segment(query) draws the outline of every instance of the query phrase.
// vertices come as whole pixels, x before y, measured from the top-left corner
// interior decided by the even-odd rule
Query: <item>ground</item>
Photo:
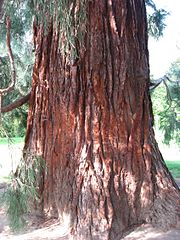
[[[68,238],[68,229],[65,227],[67,226],[59,225],[58,220],[49,220],[43,223],[42,224],[40,219],[39,218],[39,222],[34,223],[29,226],[27,232],[19,234],[12,234],[12,233],[9,228],[8,224],[8,220],[4,211],[1,207],[0,212],[0,239],[3,240],[42,240],[70,240],[70,238]],[[152,227],[151,225],[142,225],[129,234],[124,238],[122,239],[127,240],[179,240],[180,238],[180,230],[173,229],[169,231],[165,232],[162,231]]]
[[[29,224],[26,232],[19,234],[13,234],[10,230],[7,215],[6,217],[5,209],[0,205],[0,239],[3,240],[63,240],[68,240],[68,230],[66,226],[59,224],[58,220],[54,219],[49,220],[47,219],[45,220],[39,217],[35,219],[35,218],[30,217]],[[6,145],[0,145],[0,153],[1,157],[0,168],[0,194],[2,194],[5,189],[6,185],[2,180],[10,171],[15,169],[18,162],[21,157],[21,151],[23,144],[22,143],[8,146]],[[133,231],[123,238],[125,240],[180,240],[180,230],[175,229],[169,230],[171,231],[164,232],[158,229],[154,228],[150,225],[142,225]],[[180,178],[176,180],[180,187]],[[176,152],[175,156],[179,156]]]

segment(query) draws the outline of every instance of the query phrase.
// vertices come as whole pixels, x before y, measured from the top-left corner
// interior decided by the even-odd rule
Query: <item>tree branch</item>
[[[166,83],[166,80],[170,82],[171,83],[179,85],[180,84],[180,80],[173,81],[171,80],[170,79],[168,76],[164,75],[164,76],[156,80],[151,80],[150,82],[149,89],[152,90],[153,90],[157,87],[163,82],[164,83],[166,87],[168,87]]]
[[[153,90],[163,82],[166,78],[166,76],[162,76],[164,77],[158,79],[154,81],[151,80],[150,83],[149,89],[152,90]]]
[[[19,107],[28,102],[30,98],[30,93],[25,96],[6,106],[4,107],[2,107],[1,112],[1,113],[5,113],[13,110],[14,109]]]

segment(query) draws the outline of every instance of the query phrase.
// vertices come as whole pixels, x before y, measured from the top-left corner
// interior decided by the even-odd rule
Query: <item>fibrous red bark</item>
[[[150,222],[160,226],[168,227],[177,225],[178,199],[179,191],[163,160],[154,137],[151,104],[149,93],[149,73],[147,41],[146,15],[144,1],[138,0],[96,0],[88,2],[87,11],[87,31],[83,50],[78,48],[79,58],[73,65],[69,61],[65,54],[61,53],[59,49],[60,34],[56,26],[51,25],[45,35],[42,25],[34,25],[34,38],[36,46],[36,59],[34,67],[25,149],[43,157],[46,162],[48,170],[44,178],[44,184],[42,190],[44,211],[57,215],[63,222],[64,216],[69,217],[70,221],[71,233],[74,239],[89,239],[112,240],[120,239],[125,232],[131,228],[145,222]]]

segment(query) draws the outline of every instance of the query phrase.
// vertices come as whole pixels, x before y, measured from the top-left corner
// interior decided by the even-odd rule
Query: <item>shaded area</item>
[[[33,223],[31,218],[31,224],[28,229],[27,232],[19,234],[16,235],[11,233],[8,226],[8,221],[5,213],[3,209],[1,207],[0,209],[0,239],[3,240],[9,239],[16,240],[49,240],[70,240],[70,237],[68,237],[68,230],[65,225],[60,225],[57,220],[49,220],[44,223],[38,222],[37,219]],[[129,234],[125,237],[122,239],[127,240],[179,240],[180,232],[180,230],[171,229],[170,231],[164,232],[152,227],[151,225],[142,225]]]

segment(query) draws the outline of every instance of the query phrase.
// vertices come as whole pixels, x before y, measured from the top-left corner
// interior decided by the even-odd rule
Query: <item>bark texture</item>
[[[177,226],[178,201],[179,191],[164,162],[154,137],[153,122],[149,92],[149,75],[146,16],[144,0],[95,0],[89,2],[87,8],[88,16],[87,33],[85,39],[85,49],[79,49],[79,58],[74,64],[70,64],[67,58],[59,51],[59,31],[52,25],[45,36],[42,26],[34,26],[34,39],[36,47],[36,59],[34,67],[25,149],[42,156],[46,161],[48,169],[47,173],[44,177],[44,184],[42,189],[43,205],[45,211],[52,214],[57,214],[60,220],[69,220],[72,239],[92,240],[119,240],[127,230],[144,222],[151,222],[162,227]]]

